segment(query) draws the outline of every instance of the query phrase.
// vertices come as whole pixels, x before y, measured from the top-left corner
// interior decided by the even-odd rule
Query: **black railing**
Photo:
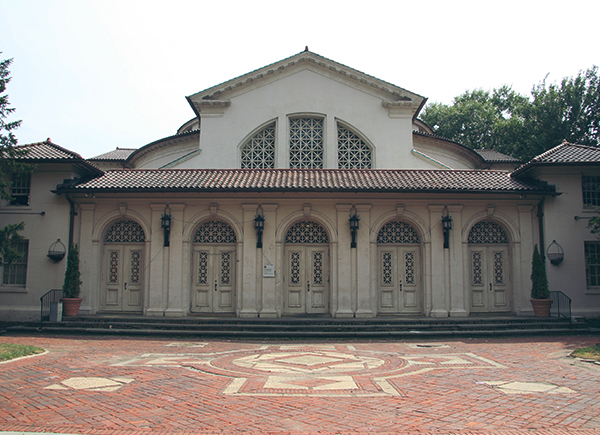
[[[551,308],[551,316],[563,317],[571,320],[571,299],[567,295],[560,291],[550,291],[550,297],[553,301]]]
[[[63,289],[53,289],[46,293],[40,298],[41,306],[41,313],[40,324],[41,326],[44,320],[50,320],[51,314],[51,308],[53,303],[57,304],[55,307],[58,307],[58,303],[62,297],[63,293]]]

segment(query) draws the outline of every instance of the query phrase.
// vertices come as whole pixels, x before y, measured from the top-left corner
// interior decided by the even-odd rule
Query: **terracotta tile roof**
[[[27,153],[21,156],[22,159],[29,160],[84,160],[82,156],[53,143],[48,139],[47,141],[17,146],[15,149],[27,151]]]
[[[88,160],[93,161],[124,161],[137,149],[133,148],[117,148],[116,149],[108,152],[88,159]]]
[[[76,165],[95,175],[99,175],[104,173],[101,169],[86,160],[79,154],[62,147],[51,142],[52,140],[48,139],[43,142],[21,145],[15,147],[16,150],[27,151],[17,159],[33,162],[59,163],[71,163]]]
[[[553,192],[554,188],[544,183],[533,181],[523,181],[511,178],[509,173],[502,171],[434,170],[356,170],[312,169],[241,169],[219,170],[204,169],[188,170],[119,170],[109,171],[100,177],[73,187],[77,190],[133,191],[315,191],[411,192]]]
[[[591,146],[580,145],[563,142],[562,144],[547,151],[535,157],[529,162],[521,166],[514,171],[513,175],[517,176],[525,173],[537,166],[554,165],[583,165],[596,164],[600,163],[600,148]]]
[[[474,149],[474,151],[482,157],[486,162],[491,163],[518,163],[522,161],[518,159],[509,155],[504,154],[499,152],[495,150],[481,149]]]

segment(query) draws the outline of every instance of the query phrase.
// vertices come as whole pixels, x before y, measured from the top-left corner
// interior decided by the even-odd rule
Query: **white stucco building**
[[[65,262],[55,263],[44,257],[52,241],[73,239],[79,246],[81,258],[83,313],[138,313],[147,316],[178,316],[224,314],[242,317],[273,317],[307,315],[368,318],[386,315],[461,317],[484,313],[530,315],[531,259],[534,245],[556,240],[565,249],[564,263],[548,267],[551,290],[561,290],[573,299],[573,311],[580,315],[597,315],[600,311],[599,273],[589,259],[600,251],[580,215],[588,216],[597,198],[583,200],[582,186],[600,182],[600,154],[593,148],[564,144],[557,148],[559,160],[542,156],[514,171],[522,162],[490,150],[475,151],[437,136],[417,118],[427,99],[308,51],[304,52],[187,97],[195,116],[174,134],[137,149],[120,149],[86,160],[72,153],[70,160],[45,159],[31,177],[29,205],[4,205],[0,215],[6,223],[25,219],[29,253],[25,266],[25,279],[0,285],[1,318],[18,319],[39,317],[39,297],[62,284]],[[27,146],[36,149],[67,151],[48,141]],[[443,231],[442,217],[452,219],[452,229]],[[360,217],[358,228],[352,231],[350,217]],[[262,232],[256,230],[256,216],[264,219]],[[163,216],[169,216],[170,230],[163,229]],[[24,215],[26,209],[37,214],[45,209],[45,216]],[[70,221],[71,204],[76,215]]]

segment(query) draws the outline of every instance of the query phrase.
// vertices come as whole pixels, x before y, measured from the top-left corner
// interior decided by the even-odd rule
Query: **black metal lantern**
[[[264,225],[265,219],[262,215],[256,215],[254,219],[254,225],[257,235],[257,243],[256,247],[258,248],[262,248],[262,234],[264,229]]]
[[[452,231],[452,219],[450,216],[446,215],[442,217],[442,225],[444,237],[444,249],[448,249],[449,247],[449,233],[451,229]]]
[[[58,240],[52,244],[49,249],[47,256],[55,262],[55,263],[60,261],[65,257],[66,249],[65,245],[62,243],[60,239],[56,239]]]
[[[164,231],[164,247],[169,247],[170,245],[169,236],[171,227],[171,223],[172,217],[168,214],[164,213],[161,217],[161,227]]]
[[[359,224],[360,218],[358,215],[354,214],[354,215],[350,216],[349,220],[352,239],[351,242],[351,248],[355,248],[357,247],[356,240],[356,235],[357,231],[359,228]]]
[[[546,255],[550,262],[554,265],[558,265],[563,261],[564,257],[564,251],[562,247],[554,240],[549,246],[547,250]]]

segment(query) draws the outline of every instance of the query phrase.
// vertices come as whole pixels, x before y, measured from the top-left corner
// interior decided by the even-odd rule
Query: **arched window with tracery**
[[[145,233],[141,226],[136,222],[132,220],[121,220],[114,223],[108,230],[104,239],[104,243],[138,243],[145,242]]]
[[[378,233],[377,242],[379,244],[416,244],[420,243],[419,237],[415,229],[408,223],[400,221],[391,221],[384,225]]]
[[[303,117],[301,118],[290,118],[290,127],[289,162],[290,168],[300,168],[319,169],[323,168],[324,158],[323,159],[324,149],[324,130],[322,118]]]
[[[338,168],[343,169],[371,169],[372,165],[372,155],[371,150],[367,144],[356,134],[347,128],[338,124]]]
[[[236,235],[232,227],[225,222],[218,220],[213,220],[202,223],[196,232],[194,238],[194,243],[219,244],[237,243]]]
[[[258,132],[245,143],[241,150],[241,168],[246,169],[258,169],[275,168],[275,123],[273,122]]]
[[[475,224],[471,229],[469,233],[468,242],[470,244],[505,244],[509,243],[508,236],[502,227],[497,223],[489,221],[482,221]]]
[[[298,222],[291,226],[286,235],[285,243],[298,244],[324,244],[329,243],[328,235],[324,228],[319,224],[312,221],[304,220]]]

